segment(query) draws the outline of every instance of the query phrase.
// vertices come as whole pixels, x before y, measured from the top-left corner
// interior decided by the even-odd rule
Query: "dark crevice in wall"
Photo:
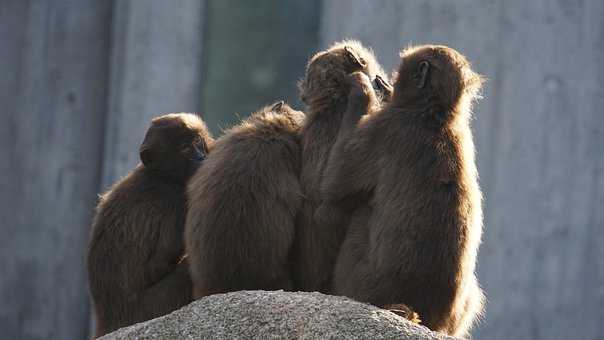
[[[108,124],[110,96],[110,89],[112,65],[113,47],[113,27],[115,15],[115,9],[116,5],[115,1],[110,1],[106,24],[105,37],[107,52],[105,56],[105,63],[103,67],[106,71],[104,80],[104,84],[98,84],[104,87],[104,106],[100,112],[104,112],[99,128],[101,131],[101,137],[99,143],[96,161],[98,165],[96,169],[95,180],[95,185],[99,193],[105,190],[103,186],[104,170],[104,166],[106,151],[106,146],[107,140],[106,129]],[[86,333],[88,338],[92,338],[94,334],[96,325],[94,315],[94,310],[91,302],[88,299],[89,311]],[[91,211],[91,216],[94,214]],[[96,201],[93,203],[96,205]]]
[[[203,116],[211,130],[217,135],[221,133],[221,129],[227,128],[260,107],[278,100],[285,100],[297,108],[301,108],[297,93],[296,83],[303,75],[307,59],[318,48],[321,4],[319,0],[306,1],[302,0],[289,1],[286,6],[276,6],[274,1],[266,0],[247,2],[231,0],[211,0],[206,2],[205,13],[202,88],[202,107]]]

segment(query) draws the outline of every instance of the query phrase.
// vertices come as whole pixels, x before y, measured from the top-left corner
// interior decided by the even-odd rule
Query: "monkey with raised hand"
[[[388,98],[391,90],[386,76],[371,50],[366,48],[356,41],[344,41],[335,44],[328,49],[313,55],[307,66],[305,76],[299,84],[301,98],[305,104],[306,119],[301,131],[302,159],[302,167],[300,175],[300,181],[305,198],[299,215],[292,257],[295,264],[294,270],[297,288],[304,291],[320,291],[326,293],[331,292],[331,282],[334,264],[346,228],[334,228],[314,218],[314,213],[320,203],[319,189],[324,169],[332,147],[338,136],[346,109],[350,84],[348,78],[353,72],[361,72],[374,82],[377,94],[376,105]]]
[[[204,160],[212,145],[213,140],[201,119],[192,114],[169,114],[153,119],[140,148],[141,164],[101,196],[93,223],[88,252],[88,272],[90,289],[96,316],[96,338],[119,328],[167,314],[191,302],[192,285],[188,271],[188,263],[184,256],[183,234],[186,210],[185,197],[185,186],[189,178]]]
[[[472,70],[466,58],[454,50],[444,46],[427,45],[408,49],[402,53],[391,102],[379,111],[362,116],[372,109],[366,105],[358,105],[357,117],[363,116],[355,127],[343,135],[331,155],[321,187],[323,206],[317,211],[318,219],[330,219],[335,212],[354,215],[358,211],[370,212],[364,223],[351,223],[337,260],[334,279],[334,293],[388,308],[404,304],[419,314],[423,324],[433,330],[459,336],[466,335],[482,310],[484,297],[475,277],[475,265],[482,229],[481,194],[479,186],[470,124],[472,103],[481,87],[482,78]],[[367,200],[352,200],[355,204],[349,202],[361,193],[366,194]],[[359,83],[365,88],[372,86],[366,79]],[[352,94],[363,97],[363,90]]]
[[[298,177],[301,161],[299,131],[304,118],[304,113],[292,109],[281,101],[255,113],[238,125],[228,130],[216,142],[212,153],[191,180],[188,189],[190,206],[186,224],[186,247],[189,258],[196,299],[212,294],[243,290],[293,290],[290,268],[290,253],[295,231],[295,218],[300,208],[303,197]]]

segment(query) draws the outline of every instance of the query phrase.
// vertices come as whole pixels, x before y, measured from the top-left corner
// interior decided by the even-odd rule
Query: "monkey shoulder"
[[[92,241],[98,241],[98,238],[111,239],[118,239],[124,243],[130,239],[137,240],[143,229],[165,224],[169,225],[178,221],[178,216],[184,214],[185,205],[184,188],[174,184],[159,180],[146,172],[142,167],[138,167],[128,175],[112,186],[110,190],[102,195],[98,205],[93,225]]]
[[[221,149],[220,159],[234,163],[246,162],[248,166],[265,166],[267,161],[282,163],[297,162],[301,152],[300,139],[300,134],[301,124],[298,119],[291,119],[285,114],[265,114],[251,116],[240,125],[230,130],[216,143],[218,149]]]

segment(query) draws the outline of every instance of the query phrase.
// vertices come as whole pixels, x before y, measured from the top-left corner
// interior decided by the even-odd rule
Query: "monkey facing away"
[[[342,148],[346,145],[348,137],[352,132],[358,123],[366,114],[370,114],[380,108],[380,100],[390,101],[392,93],[389,83],[379,87],[386,89],[381,94],[382,98],[378,97],[379,92],[374,82],[370,83],[369,79],[363,72],[355,72],[347,78],[350,88],[348,99],[347,108],[344,114],[337,139],[332,148],[329,159],[342,152]],[[340,201],[337,206],[326,204],[321,204],[315,213],[316,222],[326,228],[334,228],[338,230],[345,230],[348,241],[343,248],[356,243],[350,241],[365,238],[365,227],[372,213],[372,208],[368,203],[371,192],[362,192]],[[397,303],[378,306],[386,309],[415,323],[421,323],[418,314],[405,304]],[[362,249],[353,248],[344,250],[355,256],[355,260],[362,256]]]
[[[303,199],[298,177],[301,164],[299,130],[304,117],[303,113],[292,109],[281,101],[255,113],[238,125],[228,130],[216,143],[212,153],[191,180],[188,187],[189,211],[186,222],[185,234],[186,248],[190,263],[190,270],[194,288],[193,295],[197,299],[211,294],[242,290],[292,290],[289,256],[295,232],[295,218]]]
[[[302,154],[302,165],[300,179],[305,199],[297,220],[296,238],[292,255],[295,266],[296,288],[305,291],[320,291],[326,293],[331,292],[331,279],[336,258],[345,230],[333,228],[318,222],[314,217],[314,213],[320,203],[319,190],[323,171],[331,149],[339,134],[343,116],[346,110],[349,87],[348,76],[354,72],[362,72],[372,79],[378,93],[378,101],[388,98],[388,94],[391,90],[384,72],[372,52],[356,41],[344,41],[335,44],[327,50],[315,54],[308,63],[304,79],[299,84],[300,94],[306,108],[306,119],[301,132]]]
[[[471,105],[481,87],[482,78],[472,71],[466,58],[448,47],[428,45],[409,49],[403,52],[391,102],[379,111],[363,116],[355,129],[341,137],[345,140],[332,152],[321,188],[323,204],[316,214],[323,215],[337,209],[353,215],[366,213],[365,221],[351,222],[337,260],[334,278],[334,292],[379,306],[405,304],[418,313],[423,323],[431,329],[454,335],[465,335],[481,312],[484,298],[475,276],[475,264],[482,231],[481,193],[478,183],[470,125]],[[369,108],[361,99],[356,117],[364,115]],[[366,200],[355,200],[359,193],[369,193]],[[365,79],[360,85],[368,89],[370,83]],[[358,98],[368,91],[356,91]],[[331,216],[317,216],[320,220]]]
[[[90,289],[97,320],[96,338],[119,328],[167,314],[191,302],[191,284],[187,262],[183,259],[184,251],[183,233],[185,218],[185,183],[205,158],[213,142],[203,122],[194,114],[169,114],[153,119],[140,148],[140,156],[142,163],[124,178],[113,185],[111,189],[101,196],[93,223],[88,252],[88,272]]]

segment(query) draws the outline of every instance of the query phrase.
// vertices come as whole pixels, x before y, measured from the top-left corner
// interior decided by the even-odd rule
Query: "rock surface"
[[[104,340],[117,339],[403,339],[423,340],[428,339],[454,339],[431,331],[424,327],[413,324],[404,319],[385,310],[345,298],[313,293],[273,291],[243,291],[226,294],[213,295],[194,302],[168,315],[124,328],[100,338]]]

